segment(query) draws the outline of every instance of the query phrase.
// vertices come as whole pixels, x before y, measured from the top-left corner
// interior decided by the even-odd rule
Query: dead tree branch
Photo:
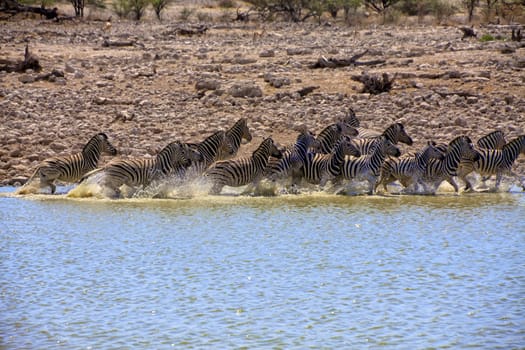
[[[47,19],[53,19],[58,20],[58,10],[56,7],[52,9],[45,8],[44,6],[37,7],[35,6],[28,6],[19,4],[16,0],[0,0],[0,12],[3,13],[10,14],[12,17],[19,13],[24,13],[29,12],[39,14]]]
[[[386,62],[386,60],[381,60],[363,61],[359,62],[358,60],[366,54],[368,51],[367,49],[363,52],[355,55],[347,59],[327,58],[323,56],[317,60],[318,61],[311,65],[310,66],[311,69],[324,68],[336,68],[350,66],[365,66],[377,65],[382,64]]]
[[[0,60],[0,71],[13,72],[24,72],[29,69],[36,71],[40,71],[42,67],[41,67],[39,62],[37,58],[30,53],[28,46],[26,43],[24,58],[24,60],[20,61]]]
[[[383,73],[381,77],[374,75],[369,75],[365,72],[358,76],[355,75],[351,77],[352,80],[361,82],[364,85],[361,93],[379,94],[384,92],[388,92],[392,89],[393,85],[396,75],[390,79],[387,73]]]

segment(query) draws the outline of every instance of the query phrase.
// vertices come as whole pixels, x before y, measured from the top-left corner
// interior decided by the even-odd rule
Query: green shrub
[[[484,34],[479,40],[482,42],[494,41],[496,39],[490,34]]]
[[[113,0],[112,4],[112,8],[119,18],[124,18],[128,17],[131,12],[131,4],[129,0]]]
[[[182,21],[188,21],[188,19],[192,16],[195,11],[196,10],[186,7],[184,7],[181,11],[179,15],[179,19]]]
[[[236,4],[234,0],[219,0],[218,5],[219,7],[224,8],[235,8],[236,6]]]

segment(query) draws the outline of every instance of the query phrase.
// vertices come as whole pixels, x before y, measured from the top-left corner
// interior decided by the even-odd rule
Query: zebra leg
[[[450,177],[445,180],[449,183],[449,184],[453,186],[455,192],[457,193],[459,192],[459,188],[457,184],[454,180],[454,179]]]
[[[221,192],[224,185],[221,184],[216,182],[217,183],[214,183],[212,188],[210,189],[209,194],[212,195],[219,195]]]
[[[501,181],[503,177],[501,172],[498,172],[496,175],[496,180],[495,189],[498,190],[499,190],[499,188]]]

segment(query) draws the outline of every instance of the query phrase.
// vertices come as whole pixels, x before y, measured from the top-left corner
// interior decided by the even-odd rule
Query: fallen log
[[[361,75],[357,76],[355,75],[351,77],[352,80],[361,82],[363,85],[362,93],[379,94],[384,92],[388,92],[392,89],[396,74],[390,79],[387,73],[383,73],[380,77],[376,75],[369,75],[365,71]]]
[[[355,55],[349,58],[345,59],[331,58],[327,58],[323,56],[317,60],[318,61],[311,65],[310,66],[311,69],[323,68],[336,68],[350,66],[369,66],[382,64],[387,61],[382,59],[367,61],[357,61],[362,57],[369,51],[367,49],[363,52]]]
[[[40,71],[42,68],[37,58],[30,53],[28,46],[26,43],[24,58],[24,60],[20,61],[0,60],[0,71],[5,71],[9,73],[11,72],[15,72],[19,73],[24,72],[29,69],[36,71]]]
[[[3,13],[9,14],[14,17],[16,14],[29,12],[39,14],[47,19],[53,19],[58,20],[58,8],[54,8],[50,9],[44,7],[43,5],[39,7],[23,5],[14,0],[0,0],[0,12]]]
[[[122,47],[133,46],[135,45],[135,41],[130,40],[128,41],[113,41],[106,38],[103,39],[102,46],[105,47]]]
[[[176,33],[179,35],[184,35],[188,36],[197,35],[201,35],[205,33],[209,28],[208,27],[204,25],[200,25],[199,27],[193,28],[178,28],[176,29]]]
[[[298,94],[302,97],[303,97],[310,93],[319,88],[319,86],[307,86],[297,91]]]

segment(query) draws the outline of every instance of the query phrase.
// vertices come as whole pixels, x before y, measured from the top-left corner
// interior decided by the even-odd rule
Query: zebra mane
[[[350,107],[347,114],[344,118],[343,121],[347,124],[355,128],[360,127],[360,122],[356,116],[356,115],[353,109]]]
[[[108,140],[108,136],[104,133],[101,132],[93,136],[84,146],[82,150],[82,154],[83,153],[87,152],[90,148],[96,145],[100,137],[107,141]]]
[[[516,144],[519,148],[524,149],[525,149],[525,135],[521,135],[513,139],[503,146],[503,150],[506,150],[514,148]]]
[[[168,152],[169,152],[174,149],[175,149],[176,146],[181,149],[182,149],[183,146],[181,142],[179,141],[175,141],[170,143],[163,148],[157,153],[156,158],[159,158],[160,155],[161,157]]]
[[[451,141],[449,142],[449,146],[454,146],[461,143],[466,143],[471,144],[472,142],[472,141],[469,136],[463,135],[459,135],[461,136],[458,136]]]

